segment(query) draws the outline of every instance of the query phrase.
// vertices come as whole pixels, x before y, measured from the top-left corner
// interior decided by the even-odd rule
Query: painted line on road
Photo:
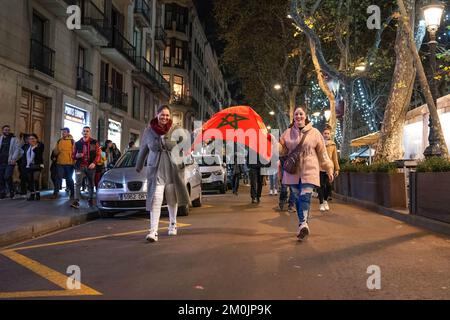
[[[68,277],[38,262],[18,253],[13,250],[5,250],[0,253],[20,265],[28,269],[65,290],[30,291],[14,292],[0,292],[0,298],[6,299],[9,298],[21,298],[59,296],[83,296],[102,295],[101,293],[75,280],[74,279],[73,285],[75,286],[79,285],[81,289],[71,290],[67,289],[67,283]]]
[[[75,296],[96,296],[103,294],[75,280],[74,285],[79,284],[81,288],[72,290],[67,288],[67,283],[68,277],[44,265],[21,254],[16,251],[54,246],[108,238],[113,237],[117,237],[148,232],[148,228],[143,230],[139,230],[106,235],[100,236],[48,243],[21,247],[0,251],[0,254],[3,255],[16,263],[28,269],[34,273],[42,277],[65,290],[22,291],[14,292],[0,292],[0,299],[25,298],[52,297]],[[191,224],[178,223],[177,227],[184,227],[191,226]],[[160,230],[168,229],[168,227],[164,227],[159,229]],[[160,222],[170,224],[166,220]]]

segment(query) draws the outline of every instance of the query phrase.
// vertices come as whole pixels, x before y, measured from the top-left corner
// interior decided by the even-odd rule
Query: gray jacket
[[[21,147],[20,142],[18,138],[12,135],[10,143],[10,147],[8,159],[8,162],[13,161],[17,161],[22,157],[23,153],[23,151]],[[4,135],[0,136],[0,146],[1,146],[4,136],[2,136]]]
[[[174,125],[169,132],[163,137],[165,140],[165,149],[164,151],[161,142],[161,137],[150,128],[146,128],[143,134],[136,164],[136,170],[141,171],[144,166],[145,160],[147,160],[147,181],[148,185],[146,209],[151,210],[154,195],[156,186],[159,161],[162,152],[168,152],[171,163],[171,170],[175,188],[177,203],[180,206],[190,204],[190,197],[185,182],[184,173],[184,164],[176,165],[178,159],[173,159],[172,153],[170,152],[177,143],[171,139],[174,130],[180,127],[175,126]]]

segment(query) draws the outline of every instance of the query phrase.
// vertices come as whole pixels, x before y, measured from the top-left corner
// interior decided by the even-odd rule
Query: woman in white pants
[[[147,241],[152,242],[158,241],[158,230],[162,204],[165,197],[168,206],[170,223],[168,230],[168,234],[172,236],[177,235],[177,227],[176,223],[177,211],[178,206],[184,206],[190,203],[189,195],[184,180],[184,165],[182,162],[182,155],[173,153],[172,150],[181,140],[187,138],[186,132],[179,127],[172,125],[171,114],[171,110],[166,104],[157,109],[157,117],[151,120],[148,127],[144,131],[138,156],[136,166],[136,171],[141,172],[144,166],[145,160],[147,160],[147,193],[146,210],[150,212],[150,231],[146,238]],[[176,136],[181,138],[176,142],[172,137],[175,130],[177,130]]]

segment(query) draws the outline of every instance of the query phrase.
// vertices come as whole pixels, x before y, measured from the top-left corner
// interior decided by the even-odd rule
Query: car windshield
[[[137,158],[139,150],[129,150],[131,151],[127,151],[117,162],[114,168],[129,168],[134,167],[136,166]]]
[[[218,166],[222,165],[222,162],[220,157],[218,156],[195,156],[194,158],[196,163],[200,166]]]

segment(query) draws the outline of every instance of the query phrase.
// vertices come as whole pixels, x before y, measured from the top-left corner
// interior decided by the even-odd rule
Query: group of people
[[[335,143],[331,139],[331,128],[327,127],[322,134],[312,126],[303,107],[297,107],[294,112],[292,125],[281,135],[278,148],[280,156],[278,170],[269,174],[270,190],[271,195],[276,195],[278,176],[281,181],[281,187],[279,201],[281,210],[287,202],[295,208],[298,216],[299,223],[296,237],[302,241],[310,234],[308,222],[311,200],[314,189],[318,190],[321,211],[329,210],[328,200],[331,192],[331,184],[339,172],[339,167]],[[136,171],[141,172],[146,160],[147,164],[147,196],[146,209],[150,216],[150,230],[146,237],[147,242],[158,242],[158,229],[162,203],[165,196],[169,212],[169,221],[168,235],[173,236],[177,234],[177,208],[190,202],[189,195],[183,180],[184,174],[184,167],[176,164],[175,153],[170,152],[178,142],[172,140],[172,134],[177,127],[171,121],[171,110],[169,106],[163,105],[157,111],[157,116],[152,120],[144,132],[142,142],[137,160]],[[261,173],[262,166],[260,161],[253,163],[247,157],[247,166],[249,170],[252,203],[260,203],[263,180]],[[232,168],[233,180],[233,193],[237,195],[240,175],[245,171],[235,152],[234,164]],[[298,160],[296,170],[284,170],[284,162],[289,155],[298,152]],[[246,156],[250,157],[250,149]],[[291,195],[288,198],[288,189]]]
[[[80,205],[81,189],[88,189],[89,194],[88,201],[89,206],[94,206],[94,191],[105,171],[113,167],[120,157],[121,152],[111,140],[106,140],[102,148],[96,139],[91,138],[91,129],[88,125],[82,128],[82,138],[76,142],[67,127],[61,129],[61,136],[51,153],[51,158],[50,174],[54,189],[51,199],[57,199],[62,188],[62,180],[66,180],[66,189],[69,193],[72,207],[78,209]],[[3,125],[0,140],[0,199],[5,199],[8,195],[12,200],[17,193],[24,195],[28,194],[27,201],[37,201],[41,199],[40,190],[42,173],[44,169],[45,147],[35,133],[22,135],[22,139],[17,138],[12,132],[9,125]],[[19,172],[20,185],[17,189],[13,182],[13,176],[16,165]],[[134,147],[134,142],[130,142],[129,148]]]

